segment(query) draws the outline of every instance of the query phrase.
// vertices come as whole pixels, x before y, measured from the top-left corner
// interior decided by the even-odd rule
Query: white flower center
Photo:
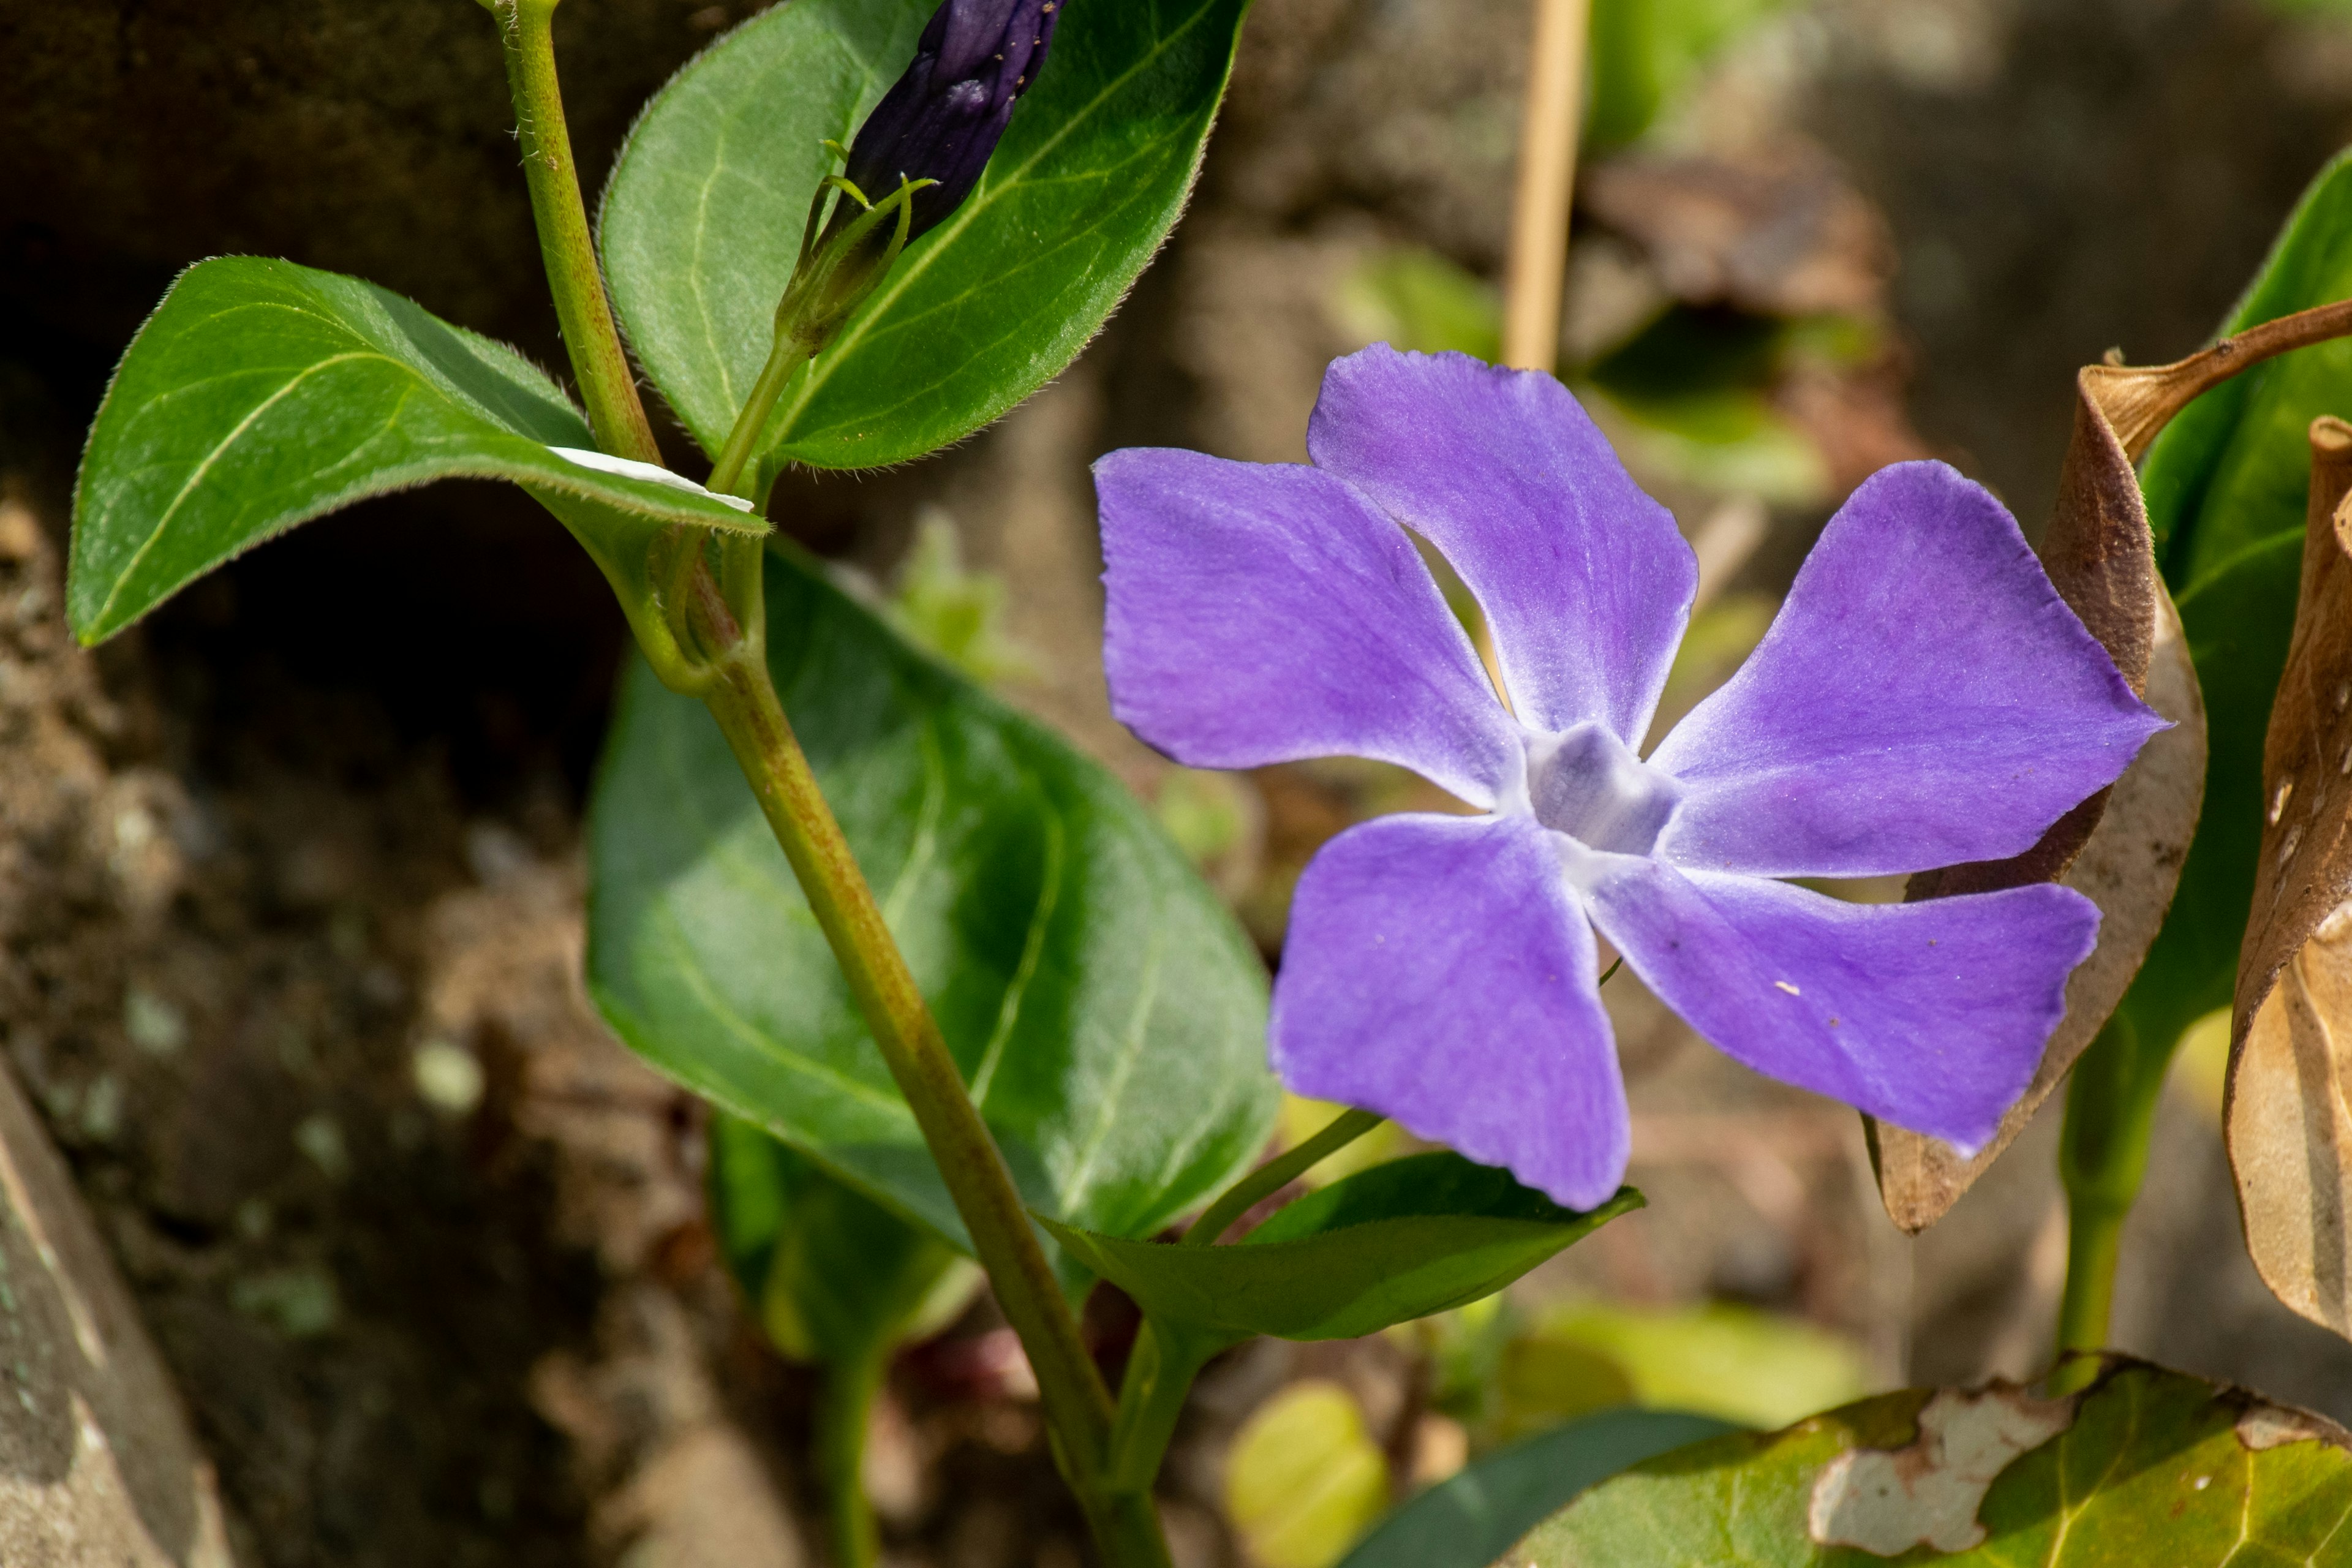
[[[1527,747],[1528,802],[1538,821],[1594,850],[1632,855],[1649,855],[1678,805],[1683,789],[1673,777],[1646,765],[1605,726],[1589,721],[1555,735],[1530,738]]]

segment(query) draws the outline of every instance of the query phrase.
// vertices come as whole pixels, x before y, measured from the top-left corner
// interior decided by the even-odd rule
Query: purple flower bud
[[[1042,68],[1065,0],[945,0],[923,31],[913,61],[865,121],[850,149],[845,176],[873,201],[880,202],[905,179],[937,181],[913,195],[911,238],[942,222],[970,195],[1008,124],[1016,102]]]

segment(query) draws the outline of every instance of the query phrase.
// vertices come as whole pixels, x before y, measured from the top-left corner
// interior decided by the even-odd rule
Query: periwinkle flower
[[[1667,510],[1637,488],[1576,400],[1552,377],[1377,346],[1331,365],[1308,433],[1313,466],[1242,464],[1175,450],[1121,450],[1097,465],[1108,593],[1105,660],[1117,716],[1179,762],[1222,769],[1345,753],[1412,768],[1484,815],[1392,815],[1354,827],[1325,846],[1300,879],[1275,993],[1269,1048],[1277,1073],[1297,1092],[1374,1110],[1583,1209],[1603,1202],[1622,1180],[1631,1132],[1611,1027],[1597,992],[1597,929],[1644,984],[1720,1049],[1754,1068],[1971,1151],[2027,1086],[2099,923],[2089,900],[2054,884],[1893,906],[1846,903],[1782,879],[1874,877],[2019,854],[2076,803],[2116,780],[2160,721],[2057,595],[2006,510],[1941,463],[1902,463],[1871,478],[1829,523],[1755,654],[1644,756],[1641,749],[1690,612],[1696,564]],[[1492,631],[1507,709],[1405,531],[1440,551],[1477,597]]]
[[[1043,68],[1064,0],[945,0],[919,37],[914,60],[867,117],[850,146],[845,174],[870,200],[879,202],[903,180],[936,181],[914,195],[910,240],[936,226],[957,208],[973,189],[1012,117],[1016,103]]]

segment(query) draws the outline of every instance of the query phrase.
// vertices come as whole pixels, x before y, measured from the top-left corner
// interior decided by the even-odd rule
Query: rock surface
[[[234,1568],[213,1472],[192,1439],[176,1392],[48,1134],[6,1069],[0,1067],[0,1563],[23,1568]]]

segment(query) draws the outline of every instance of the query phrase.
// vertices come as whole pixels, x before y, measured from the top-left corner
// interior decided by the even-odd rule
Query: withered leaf
[[[2044,880],[2063,880],[2095,900],[2103,913],[2098,948],[2069,981],[2068,1007],[2030,1087],[1987,1146],[1969,1160],[1942,1142],[1890,1125],[1870,1127],[1883,1200],[1895,1224],[1914,1234],[1938,1219],[2020,1132],[2060,1083],[2118,1003],[2164,922],[2198,819],[2205,773],[2203,708],[2175,609],[2154,559],[2147,510],[2133,465],[2168,422],[2200,394],[2266,358],[2352,331],[2352,300],[2280,318],[2173,364],[2151,367],[2095,364],[2078,373],[2075,421],[2054,513],[2039,552],[2055,586],[2137,691],[2177,727],[2150,742],[2116,785],[2068,812],[2032,848],[2013,859],[1943,868],[1913,878],[1906,895],[1913,900],[1985,891]]]
[[[2352,1076],[2352,425],[2324,416],[2311,426],[2312,481],[2296,616],[2286,668],[2271,714],[2263,757],[2265,813],[2252,909],[2238,973],[2224,1125],[2250,1252],[2265,1282],[2285,1305],[2334,1331],[2352,1338],[2352,1249],[2347,1247],[2347,1185],[2352,1185],[2352,1112],[2345,1099]]]

